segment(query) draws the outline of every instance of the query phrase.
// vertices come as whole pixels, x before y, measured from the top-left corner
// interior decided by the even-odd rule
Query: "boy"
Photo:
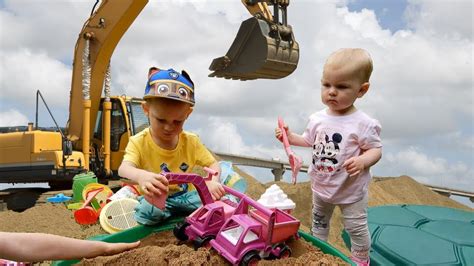
[[[302,135],[295,134],[285,127],[290,144],[300,146],[313,147],[312,163],[309,168],[308,173],[311,178],[313,195],[313,216],[312,235],[327,241],[329,231],[330,219],[336,205],[340,207],[344,220],[344,226],[351,238],[351,246],[352,260],[359,265],[369,265],[369,253],[371,242],[367,224],[368,184],[371,178],[369,168],[381,158],[381,145],[380,135],[381,127],[379,123],[355,107],[354,102],[368,91],[370,85],[369,80],[373,67],[370,55],[364,49],[340,49],[329,56],[324,66],[321,82],[321,100],[328,108],[311,115],[306,129]],[[274,131],[277,139],[281,140],[281,132],[278,128]]]
[[[149,225],[158,223],[176,214],[188,215],[202,204],[197,192],[191,184],[169,185],[165,177],[159,174],[163,171],[179,172],[190,172],[196,164],[220,172],[219,164],[212,155],[200,141],[196,135],[183,131],[184,122],[192,112],[194,104],[194,85],[188,74],[184,71],[180,74],[172,69],[164,70],[152,67],[149,72],[149,77],[144,96],[145,101],[142,106],[145,114],[149,117],[150,127],[131,137],[125,151],[124,159],[119,169],[119,175],[132,180],[138,183],[144,194],[151,198],[168,193],[165,209],[161,210],[151,204],[143,198],[139,199],[140,204],[136,208],[135,218],[139,223]],[[205,182],[214,199],[218,199],[223,196],[225,192],[219,181],[219,174],[210,181]]]

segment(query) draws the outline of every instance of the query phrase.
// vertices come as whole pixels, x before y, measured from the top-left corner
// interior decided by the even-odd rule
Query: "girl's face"
[[[189,104],[177,101],[167,101],[158,100],[149,102],[143,104],[144,112],[149,118],[152,137],[159,146],[166,149],[171,149],[175,148],[178,142],[180,133],[182,132],[184,123],[192,111],[192,109]]]
[[[323,103],[328,107],[331,114],[336,115],[344,115],[352,112],[355,108],[353,105],[356,99],[362,97],[367,91],[369,86],[369,82],[362,83],[352,69],[341,67],[337,67],[325,66],[322,79],[321,80],[321,98]]]

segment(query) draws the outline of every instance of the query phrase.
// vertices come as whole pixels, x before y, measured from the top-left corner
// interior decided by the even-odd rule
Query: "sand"
[[[76,224],[71,211],[67,210],[63,204],[54,205],[49,203],[33,207],[21,213],[10,211],[0,212],[0,230],[11,232],[34,232],[49,233],[82,239],[101,234],[106,234],[98,224],[90,226],[83,226]],[[221,256],[215,256],[210,251],[201,249],[197,251],[186,245],[179,245],[169,231],[160,236],[154,236],[154,239],[145,241],[139,249],[106,258],[110,264],[128,264],[127,262],[137,262],[138,258],[145,259],[144,264],[193,264],[206,265],[225,264]],[[369,206],[374,206],[396,204],[422,204],[449,207],[472,211],[472,209],[457,202],[434,192],[407,176],[392,178],[374,178],[369,187]],[[302,222],[301,229],[308,232],[311,225],[311,191],[309,182],[300,183],[296,185],[280,182],[276,182],[296,204],[296,208],[292,214]],[[306,264],[319,258],[322,264],[338,264],[333,258],[328,258],[314,251],[308,252],[305,241],[296,244],[292,257],[286,261],[278,262],[284,264]],[[329,243],[347,255],[350,255],[341,238],[342,223],[340,211],[336,208],[331,224]],[[243,172],[239,172],[248,181],[248,189],[247,194],[257,200],[269,185],[275,183],[262,184]],[[96,262],[88,260],[83,262],[85,264]],[[143,258],[143,254],[154,254],[147,257]],[[272,265],[276,264],[273,260]]]
[[[128,265],[132,264],[139,265],[232,265],[220,256],[213,250],[201,248],[196,251],[188,244],[184,244],[175,239],[172,232],[168,231],[157,234],[153,234],[143,239],[139,248],[116,255],[84,260],[78,265]],[[292,239],[286,243],[293,252],[290,258],[285,259],[268,261],[262,260],[258,265],[302,265],[306,264],[317,265],[349,265],[339,258],[323,253],[317,248],[300,238],[299,240]]]

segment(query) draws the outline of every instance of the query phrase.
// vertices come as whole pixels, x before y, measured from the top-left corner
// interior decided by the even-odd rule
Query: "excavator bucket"
[[[261,78],[270,79],[277,79],[285,77],[290,74],[296,69],[299,58],[299,45],[294,39],[290,26],[281,27],[281,25],[271,24],[265,20],[252,17],[243,22],[232,45],[225,56],[214,59],[209,68],[212,72],[208,77],[222,77],[227,79],[248,80]]]

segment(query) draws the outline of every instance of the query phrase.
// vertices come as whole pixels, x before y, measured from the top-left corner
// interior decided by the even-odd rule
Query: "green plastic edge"
[[[340,251],[328,243],[322,240],[311,235],[300,230],[298,233],[302,238],[311,243],[315,246],[320,248],[323,253],[329,254],[340,258],[344,261],[350,264],[355,266],[356,264]]]
[[[455,208],[442,206],[437,206],[418,204],[391,204],[389,205],[374,206],[369,208],[370,209],[382,208],[387,207],[398,207],[403,208],[412,206],[417,207],[426,207],[431,208],[433,207],[443,209],[451,209],[457,212],[465,213],[469,213],[467,211]],[[371,265],[377,266],[381,265],[386,266],[396,265],[388,260],[383,256],[372,248],[371,247],[370,253]],[[342,239],[346,246],[350,249],[351,247],[350,237],[346,230],[344,229],[341,234]],[[459,256],[458,252],[460,252],[458,248],[456,248],[455,251],[457,255],[456,256],[462,261],[461,265],[464,265],[464,257]],[[380,226],[384,226],[379,224],[379,228],[376,229],[371,236],[371,238],[378,235]],[[405,209],[409,211],[415,212],[408,208]],[[474,223],[472,220],[471,223]],[[370,225],[370,220],[369,223]]]
[[[89,240],[109,242],[109,243],[126,242],[134,242],[143,238],[153,233],[156,233],[173,229],[176,223],[185,220],[181,217],[179,218],[171,219],[167,221],[159,226],[149,226],[139,225],[124,231],[113,234],[98,235],[93,237],[89,238]],[[315,246],[321,249],[322,252],[341,258],[344,261],[352,265],[356,265],[344,254],[328,243],[312,236],[300,230],[298,233],[301,237]],[[53,266],[67,266],[72,265],[79,262],[81,260],[59,260],[52,263]]]

